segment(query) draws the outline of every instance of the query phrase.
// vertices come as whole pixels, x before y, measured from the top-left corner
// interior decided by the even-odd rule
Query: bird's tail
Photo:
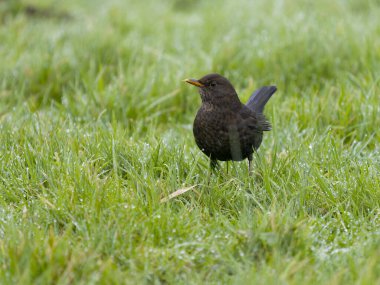
[[[273,94],[275,93],[277,89],[276,86],[265,86],[256,90],[251,96],[246,104],[247,107],[254,111],[258,113],[262,113],[265,105]]]

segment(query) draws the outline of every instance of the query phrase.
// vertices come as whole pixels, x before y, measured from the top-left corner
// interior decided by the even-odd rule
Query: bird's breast
[[[195,140],[199,148],[208,156],[220,160],[232,160],[231,145],[237,145],[239,149],[239,135],[236,126],[236,119],[233,113],[226,110],[219,110],[215,108],[205,106],[200,108],[194,121],[193,130]]]

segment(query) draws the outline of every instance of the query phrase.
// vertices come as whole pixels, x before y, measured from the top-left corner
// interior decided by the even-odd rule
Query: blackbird
[[[210,165],[213,170],[218,164],[217,160],[224,161],[240,161],[248,158],[248,163],[249,173],[251,173],[251,164],[253,152],[257,150],[262,142],[263,132],[271,130],[271,125],[262,113],[265,105],[277,89],[275,86],[265,86],[258,89],[253,93],[245,105],[240,100],[234,88],[228,79],[218,74],[209,74],[199,79],[185,79],[185,82],[194,85],[199,88],[199,92],[201,96],[202,104],[196,115],[193,125],[193,132],[196,143],[203,153],[207,155],[210,159]]]

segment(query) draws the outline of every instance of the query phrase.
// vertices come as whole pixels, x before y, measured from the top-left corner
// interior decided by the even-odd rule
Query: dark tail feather
[[[265,105],[273,94],[275,93],[277,89],[276,86],[265,86],[256,90],[251,96],[246,104],[247,107],[259,113],[262,113]]]

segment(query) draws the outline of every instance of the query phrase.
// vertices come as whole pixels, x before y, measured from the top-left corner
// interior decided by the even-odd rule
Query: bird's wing
[[[271,129],[271,125],[267,119],[266,118],[264,114],[255,112],[251,110],[248,107],[244,106],[243,107],[239,113],[243,125],[245,125],[254,131],[260,132],[265,131],[270,131]]]

